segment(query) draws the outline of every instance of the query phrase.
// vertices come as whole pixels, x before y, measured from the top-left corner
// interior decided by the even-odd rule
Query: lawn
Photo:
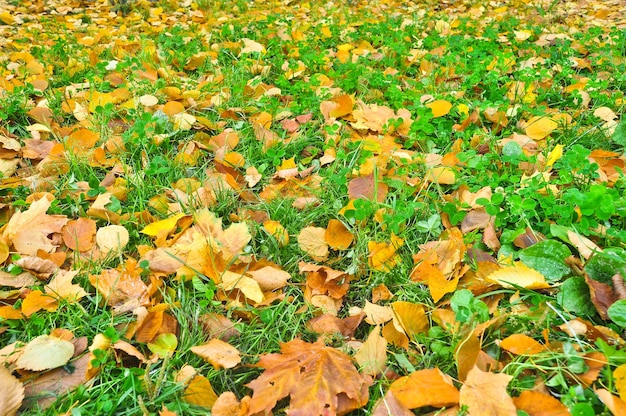
[[[0,415],[356,415],[585,416],[626,414],[626,175],[626,120],[626,7],[621,0],[357,1],[129,0],[112,5],[104,1],[0,1]]]

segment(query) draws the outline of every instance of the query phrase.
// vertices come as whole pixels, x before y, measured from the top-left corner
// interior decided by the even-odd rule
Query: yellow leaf
[[[556,122],[550,118],[543,116],[537,116],[539,117],[534,117],[529,120],[526,125],[525,132],[527,136],[534,140],[542,140],[554,131],[558,126]]]
[[[426,106],[432,110],[434,118],[441,117],[447,115],[452,108],[452,104],[446,100],[437,100],[426,104]]]
[[[150,236],[155,237],[164,232],[169,233],[176,228],[177,221],[186,215],[184,213],[180,213],[166,219],[154,222],[148,225],[141,231],[142,233]]]
[[[447,185],[453,185],[456,181],[456,175],[454,170],[448,167],[433,167],[427,171],[425,179],[428,181],[433,182],[440,184]]]
[[[615,382],[615,387],[620,396],[621,399],[624,400],[626,399],[626,364],[622,364],[613,371],[613,375]]]
[[[258,282],[248,276],[226,270],[222,275],[221,288],[225,291],[236,289],[240,290],[247,298],[258,303],[263,302],[264,296]]]
[[[555,162],[561,158],[563,154],[563,145],[559,144],[558,143],[548,155],[546,162],[546,166],[548,167],[552,166]]]
[[[505,288],[513,288],[517,286],[529,289],[541,289],[550,288],[549,284],[545,281],[545,277],[539,272],[527,266],[520,262],[515,262],[512,266],[504,267],[491,273],[487,276],[487,280],[494,282]]]
[[[376,326],[369,335],[358,351],[354,356],[355,360],[361,366],[361,371],[367,374],[374,375],[381,374],[385,367],[387,356],[386,347],[387,349],[387,341],[380,334],[380,327]]]

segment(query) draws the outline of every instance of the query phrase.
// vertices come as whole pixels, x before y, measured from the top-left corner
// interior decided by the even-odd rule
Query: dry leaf
[[[24,387],[20,381],[15,377],[11,373],[5,366],[0,364],[0,412],[5,416],[13,416],[17,414],[17,412],[21,405],[24,398]]]
[[[459,401],[459,392],[454,386],[451,378],[436,368],[418,371],[394,381],[389,388],[389,392],[393,394],[397,401],[407,408],[412,409],[429,406],[441,408],[440,407],[456,405]]]
[[[35,371],[42,371],[60,367],[66,364],[74,354],[74,346],[71,342],[63,340],[59,338],[48,335],[41,335],[30,341],[24,348],[21,355],[16,362],[18,368]]]
[[[470,370],[464,383],[460,390],[460,405],[466,405],[470,415],[491,416],[517,416],[517,411],[512,399],[507,393],[506,388],[512,377],[505,374],[498,374],[487,372],[483,372],[477,366]]]
[[[349,356],[334,348],[328,347],[319,341],[313,345],[297,339],[281,345],[281,354],[267,354],[262,356],[257,366],[263,368],[264,372],[258,378],[247,384],[254,392],[250,402],[249,415],[261,412],[270,413],[278,401],[289,396],[289,413],[295,415],[313,415],[347,413],[347,411],[359,408],[366,404],[368,399],[368,387],[372,382],[359,374],[354,367]],[[343,402],[343,409],[338,407]]]
[[[326,229],[319,227],[304,227],[298,235],[298,242],[300,249],[308,254],[314,261],[323,261],[327,259],[329,254],[328,246],[325,239]]]
[[[215,369],[226,368],[232,368],[238,365],[241,361],[239,352],[236,348],[225,342],[218,339],[211,339],[208,343],[201,345],[192,347],[191,351],[213,365]]]
[[[380,334],[380,327],[376,326],[370,333],[368,337],[354,356],[355,360],[360,366],[363,372],[374,376],[382,373],[385,367],[387,356],[387,341]]]
[[[571,416],[568,408],[557,399],[549,395],[539,392],[526,390],[521,393],[519,397],[513,398],[514,403],[517,409],[524,411],[530,416]]]

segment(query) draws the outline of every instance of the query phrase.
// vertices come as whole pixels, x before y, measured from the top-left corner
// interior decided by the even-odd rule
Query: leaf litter
[[[463,3],[439,4],[386,1],[336,3],[240,2],[9,2],[0,0],[0,173],[2,231],[0,235],[0,409],[3,414],[68,414],[80,407],[93,414],[107,412],[117,399],[135,412],[169,415],[211,410],[214,415],[293,414],[434,414],[517,415],[623,413],[626,406],[623,345],[626,257],[624,122],[624,6],[620,1]],[[117,398],[101,396],[109,384],[129,373],[136,384]]]

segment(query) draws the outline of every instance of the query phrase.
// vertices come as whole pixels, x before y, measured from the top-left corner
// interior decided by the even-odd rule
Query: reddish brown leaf
[[[367,176],[354,178],[348,184],[348,194],[351,199],[357,199],[361,198],[379,202],[383,202],[385,199],[388,192],[388,186],[371,174]]]
[[[263,355],[257,365],[266,371],[257,378],[246,385],[254,391],[250,404],[249,414],[272,411],[278,400],[290,396],[289,415],[304,416],[326,414],[339,414],[340,396],[348,400],[341,413],[359,408],[366,404],[368,399],[367,387],[371,382],[360,375],[356,370],[349,356],[334,348],[328,347],[319,341],[313,345],[297,339],[281,345],[281,353]]]

